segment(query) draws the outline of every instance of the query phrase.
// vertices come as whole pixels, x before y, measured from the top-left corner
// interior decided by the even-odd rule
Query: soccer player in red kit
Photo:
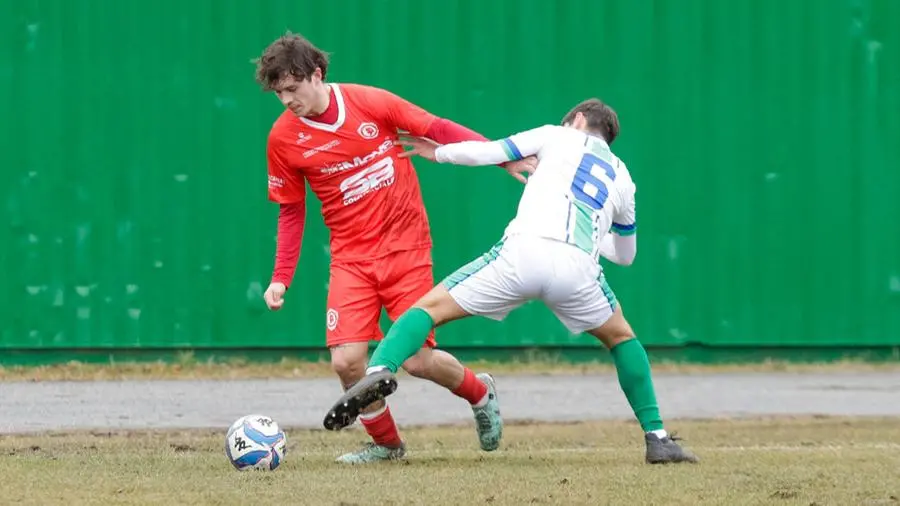
[[[269,198],[280,205],[274,274],[264,297],[271,310],[281,309],[299,258],[305,218],[306,183],[321,202],[324,221],[330,232],[331,263],[326,319],[326,344],[330,350],[332,366],[346,389],[364,376],[370,341],[383,338],[378,322],[382,306],[393,321],[433,287],[430,229],[417,177],[409,159],[396,157],[404,149],[397,144],[398,129],[442,143],[485,138],[449,120],[436,116],[383,89],[355,84],[325,83],[329,58],[299,34],[287,34],[270,44],[257,61],[256,79],[266,91],[273,91],[286,108],[270,130],[267,146]],[[475,374],[447,352],[436,350],[433,333],[422,350],[402,365],[409,374],[436,382],[471,404],[482,450],[491,451],[498,447],[502,434],[502,421],[493,379],[489,374]],[[362,463],[402,458],[406,449],[385,401],[379,401],[365,409],[359,418],[374,442],[338,458],[339,463]],[[521,173],[533,170],[533,160],[503,166],[517,179],[524,180]]]

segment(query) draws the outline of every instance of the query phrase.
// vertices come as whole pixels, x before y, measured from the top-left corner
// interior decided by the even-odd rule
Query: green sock
[[[391,327],[386,335],[376,348],[369,362],[369,367],[385,366],[395,374],[406,360],[417,353],[421,349],[433,327],[434,322],[427,312],[418,308],[412,308],[401,315]]]
[[[660,416],[653,383],[649,360],[643,345],[636,339],[631,339],[613,347],[611,351],[617,371],[619,383],[642,428],[646,432],[663,429],[663,424]]]

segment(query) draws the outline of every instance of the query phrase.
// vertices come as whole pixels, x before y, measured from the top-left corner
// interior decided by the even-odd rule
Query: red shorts
[[[330,347],[342,344],[380,340],[383,336],[379,323],[382,307],[386,310],[388,316],[393,322],[433,288],[433,265],[430,248],[397,252],[376,260],[347,263],[334,262],[331,267],[326,319],[326,345]],[[433,348],[436,344],[433,329],[425,344]]]

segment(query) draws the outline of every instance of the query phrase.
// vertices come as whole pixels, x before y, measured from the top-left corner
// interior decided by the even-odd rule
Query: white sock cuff
[[[485,393],[485,394],[478,402],[472,405],[473,407],[478,408],[484,407],[488,402],[490,397],[490,393],[489,391]]]

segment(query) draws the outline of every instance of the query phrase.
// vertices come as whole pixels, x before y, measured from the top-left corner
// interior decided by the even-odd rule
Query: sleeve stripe
[[[636,231],[636,223],[629,224],[625,225],[621,224],[613,223],[611,227],[612,231],[620,235],[633,235]]]
[[[520,160],[523,158],[517,146],[513,142],[510,138],[506,138],[502,140],[502,145],[504,150],[511,160]]]

